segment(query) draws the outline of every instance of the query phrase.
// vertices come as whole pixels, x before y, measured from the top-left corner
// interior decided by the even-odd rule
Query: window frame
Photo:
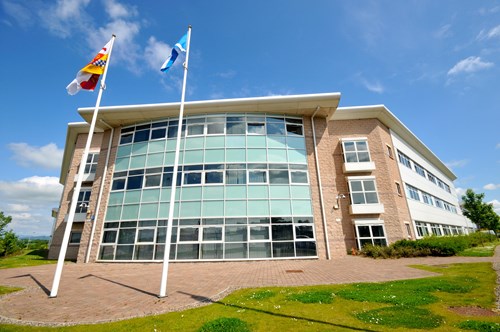
[[[352,205],[364,205],[377,204],[381,204],[380,199],[378,193],[377,184],[375,176],[353,176],[347,178],[348,182],[349,194]],[[363,193],[364,203],[354,203],[353,194],[358,194]],[[376,199],[378,201],[368,203],[367,200],[367,195],[365,195],[369,193],[375,193]],[[360,182],[362,187],[362,191],[353,191],[352,186],[353,182]],[[373,185],[375,189],[374,191],[370,190],[365,190],[365,181],[369,181],[373,182]]]
[[[361,137],[357,138],[345,138],[341,139],[341,143],[344,162],[347,163],[365,163],[372,162],[369,145],[368,140],[368,138],[364,137]],[[354,150],[352,151],[347,151],[346,148],[346,143],[354,143]],[[352,154],[356,156],[356,161],[348,161],[346,155],[347,154]],[[359,157],[361,153],[367,153],[368,157],[368,160],[360,161],[360,157]],[[358,144],[356,143],[362,143],[360,142],[365,143],[366,147],[366,150],[359,150],[358,148]]]

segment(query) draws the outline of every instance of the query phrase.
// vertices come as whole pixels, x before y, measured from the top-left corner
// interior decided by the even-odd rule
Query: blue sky
[[[153,1],[97,0],[48,1],[38,0],[0,0],[1,86],[3,123],[0,138],[0,157],[3,162],[0,178],[0,210],[13,217],[12,228],[20,235],[49,235],[52,227],[51,209],[58,206],[62,187],[58,181],[67,123],[81,121],[76,108],[95,106],[97,94],[85,91],[70,97],[64,89],[77,73],[107,42],[113,33],[117,35],[101,106],[180,101],[182,79],[181,60],[166,75],[158,71],[172,46],[187,30],[188,23],[193,26],[186,101],[230,98],[333,92],[342,93],[340,106],[384,104],[424,142],[459,177],[455,183],[459,196],[469,187],[484,194],[500,213],[500,78],[500,1],[407,1],[263,0],[243,1],[215,0]]]

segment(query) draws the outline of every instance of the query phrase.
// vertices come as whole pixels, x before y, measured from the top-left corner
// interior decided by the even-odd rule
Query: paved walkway
[[[367,258],[349,256],[328,261],[311,260],[201,263],[171,263],[168,284],[168,297],[160,299],[157,295],[159,291],[162,264],[75,264],[69,263],[65,265],[57,298],[48,298],[55,270],[55,265],[0,270],[0,285],[18,286],[26,289],[0,297],[0,321],[19,324],[38,325],[68,325],[119,320],[179,310],[200,305],[210,300],[216,300],[235,289],[245,287],[276,286],[289,286],[383,281],[427,277],[435,274],[412,268],[407,265],[422,264],[433,265],[472,262],[492,262],[497,267],[500,263],[499,254],[494,257],[456,257],[440,258],[434,257],[387,260],[375,260]]]

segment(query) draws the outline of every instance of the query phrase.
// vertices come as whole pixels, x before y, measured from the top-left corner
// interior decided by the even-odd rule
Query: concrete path
[[[64,268],[57,298],[48,298],[55,270],[55,265],[0,270],[0,285],[24,287],[22,291],[9,294],[0,298],[0,321],[18,324],[35,325],[69,325],[112,321],[180,310],[201,305],[212,300],[217,300],[238,288],[269,286],[290,286],[383,281],[427,277],[435,274],[408,267],[417,264],[433,265],[472,262],[491,262],[498,266],[500,262],[499,254],[494,257],[451,257],[443,258],[433,257],[390,260],[376,260],[368,258],[349,256],[328,261],[306,260],[199,263],[171,263],[168,284],[168,297],[160,299],[156,296],[159,292],[162,265],[153,263],[145,264],[79,264],[67,263]]]

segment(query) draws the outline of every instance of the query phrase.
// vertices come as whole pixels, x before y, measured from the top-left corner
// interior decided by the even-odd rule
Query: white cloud
[[[170,45],[159,42],[153,37],[149,39],[146,46],[142,45],[137,39],[143,26],[148,24],[147,20],[140,18],[137,7],[117,0],[102,0],[98,5],[102,8],[105,24],[96,23],[97,16],[89,14],[90,0],[60,0],[49,2],[36,2],[27,4],[22,2],[15,3],[10,0],[3,0],[3,6],[9,17],[20,26],[28,24],[40,25],[59,38],[75,38],[75,40],[83,39],[84,43],[77,41],[86,47],[87,57],[93,57],[115,33],[116,38],[113,50],[113,65],[123,66],[134,74],[141,74],[145,68],[157,71],[170,52]],[[136,65],[146,59],[148,65],[146,67]],[[175,65],[182,65],[182,61],[177,61]],[[6,25],[13,23],[4,20]]]
[[[10,211],[20,212],[29,211],[29,206],[24,204],[8,204],[8,207]]]
[[[155,37],[151,36],[148,41],[148,44],[145,49],[145,58],[148,65],[151,69],[159,71],[160,67],[171,52],[171,46],[161,41],[157,41]],[[174,65],[181,62],[176,61]]]
[[[457,75],[463,73],[472,73],[495,66],[493,62],[486,62],[482,61],[480,57],[471,56],[460,61],[451,68],[448,72],[449,76],[453,75]]]
[[[497,143],[496,148],[496,149],[500,149],[500,143]]]
[[[8,225],[19,235],[28,235],[32,234],[43,235],[49,235],[51,231],[53,220],[51,213],[52,208],[58,207],[61,196],[62,188],[57,177],[46,177],[34,176],[16,181],[0,181],[0,210],[6,215],[12,216],[12,222]]]
[[[444,39],[452,36],[453,34],[451,30],[451,24],[447,24],[442,26],[438,29],[438,30],[434,32],[434,37],[438,39]]]
[[[446,166],[450,168],[459,168],[463,167],[468,164],[469,160],[463,159],[465,160],[456,160],[448,162],[445,163]]]
[[[495,27],[490,29],[489,31],[481,30],[477,37],[478,40],[480,40],[496,38],[500,37],[500,25],[498,25]]]
[[[61,165],[63,154],[63,150],[58,148],[53,142],[41,147],[32,146],[26,143],[11,143],[7,146],[14,154],[12,158],[19,165],[25,167],[41,167],[47,169],[57,169],[61,167]]]
[[[234,78],[236,75],[236,71],[232,70],[228,70],[228,71],[217,73],[215,75],[221,78],[228,79]]]
[[[138,13],[137,8],[134,6],[127,6],[123,4],[121,4],[113,0],[105,0],[104,3],[106,12],[110,17],[112,19],[119,19],[117,18],[136,16]]]
[[[88,30],[91,20],[90,16],[84,11],[90,2],[90,0],[58,0],[57,2],[39,11],[38,15],[43,25],[53,34],[61,38],[66,38],[71,36],[74,31],[83,31]]]
[[[496,199],[493,200],[489,202],[488,203],[488,204],[492,204],[493,206],[494,211],[498,214],[500,215],[500,201]]]
[[[14,19],[19,26],[26,28],[33,24],[32,12],[31,14],[30,10],[18,3],[14,3],[10,1],[3,1],[2,6],[6,14]]]
[[[483,189],[488,190],[495,190],[500,189],[500,184],[496,184],[490,183],[483,186]]]
[[[466,193],[467,189],[458,187],[456,187],[455,190],[456,195],[460,198]]]
[[[369,80],[363,79],[362,78],[362,83],[367,90],[377,93],[382,94],[385,90],[384,86],[379,82],[378,81],[372,82],[367,81]]]

